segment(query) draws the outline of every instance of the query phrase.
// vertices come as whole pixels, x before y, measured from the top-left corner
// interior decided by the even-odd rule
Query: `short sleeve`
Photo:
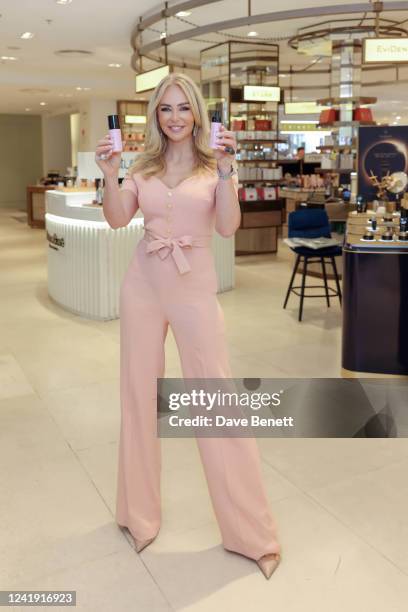
[[[128,173],[127,173],[124,178],[124,179],[121,184],[120,190],[128,190],[132,191],[137,197],[138,193],[137,186],[133,176]]]

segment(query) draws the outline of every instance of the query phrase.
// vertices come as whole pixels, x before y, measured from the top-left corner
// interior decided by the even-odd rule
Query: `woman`
[[[232,164],[236,143],[233,133],[221,127],[216,150],[208,148],[209,124],[205,104],[198,87],[187,75],[174,73],[162,79],[153,93],[148,105],[145,150],[137,159],[119,189],[118,185],[119,153],[112,153],[112,144],[108,135],[97,143],[96,160],[105,177],[104,216],[112,228],[126,227],[140,206],[144,216],[145,235],[138,244],[121,286],[120,304],[121,354],[121,426],[119,452],[116,521],[131,532],[138,553],[154,539],[161,527],[160,480],[161,460],[160,441],[157,435],[157,378],[164,377],[164,345],[169,323],[175,336],[185,378],[231,378],[226,347],[223,314],[216,295],[217,281],[210,245],[214,227],[223,236],[232,236],[240,224],[240,210]],[[201,438],[197,441],[213,505],[225,548],[255,560],[268,579],[280,561],[280,549],[262,480],[258,446],[253,438]]]

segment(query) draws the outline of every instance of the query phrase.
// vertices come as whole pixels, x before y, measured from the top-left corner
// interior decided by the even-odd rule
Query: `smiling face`
[[[173,142],[180,142],[191,137],[194,125],[194,118],[190,104],[182,89],[177,85],[170,85],[166,90],[161,99],[157,108],[157,116],[160,127],[166,136]]]

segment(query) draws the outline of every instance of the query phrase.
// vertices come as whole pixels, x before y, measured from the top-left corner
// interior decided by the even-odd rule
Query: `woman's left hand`
[[[217,149],[214,149],[214,155],[217,160],[218,167],[220,170],[224,169],[229,169],[231,164],[235,159],[235,153],[237,149],[237,145],[236,138],[234,132],[226,130],[226,128],[221,125],[217,139]],[[230,147],[235,151],[232,153],[225,151],[225,147]]]

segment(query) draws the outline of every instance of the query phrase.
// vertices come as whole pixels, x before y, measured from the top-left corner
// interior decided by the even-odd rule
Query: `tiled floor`
[[[279,528],[284,560],[270,581],[265,580],[253,561],[223,550],[194,439],[163,439],[163,523],[158,539],[138,556],[114,522],[117,446],[119,426],[119,322],[88,321],[66,312],[50,301],[47,294],[46,244],[44,231],[28,229],[15,211],[1,210],[0,217],[0,589],[76,589],[79,609],[93,612],[186,610],[195,612],[269,610],[292,612],[406,612],[408,599],[408,444],[405,440],[329,439],[259,439],[268,494]],[[231,362],[234,376],[296,377],[339,376],[341,311],[336,303],[328,311],[323,302],[306,303],[304,323],[298,324],[295,300],[283,312],[282,301],[290,272],[290,255],[282,246],[278,255],[238,259],[235,290],[219,296],[227,324]],[[174,339],[168,335],[166,376],[181,376]]]

